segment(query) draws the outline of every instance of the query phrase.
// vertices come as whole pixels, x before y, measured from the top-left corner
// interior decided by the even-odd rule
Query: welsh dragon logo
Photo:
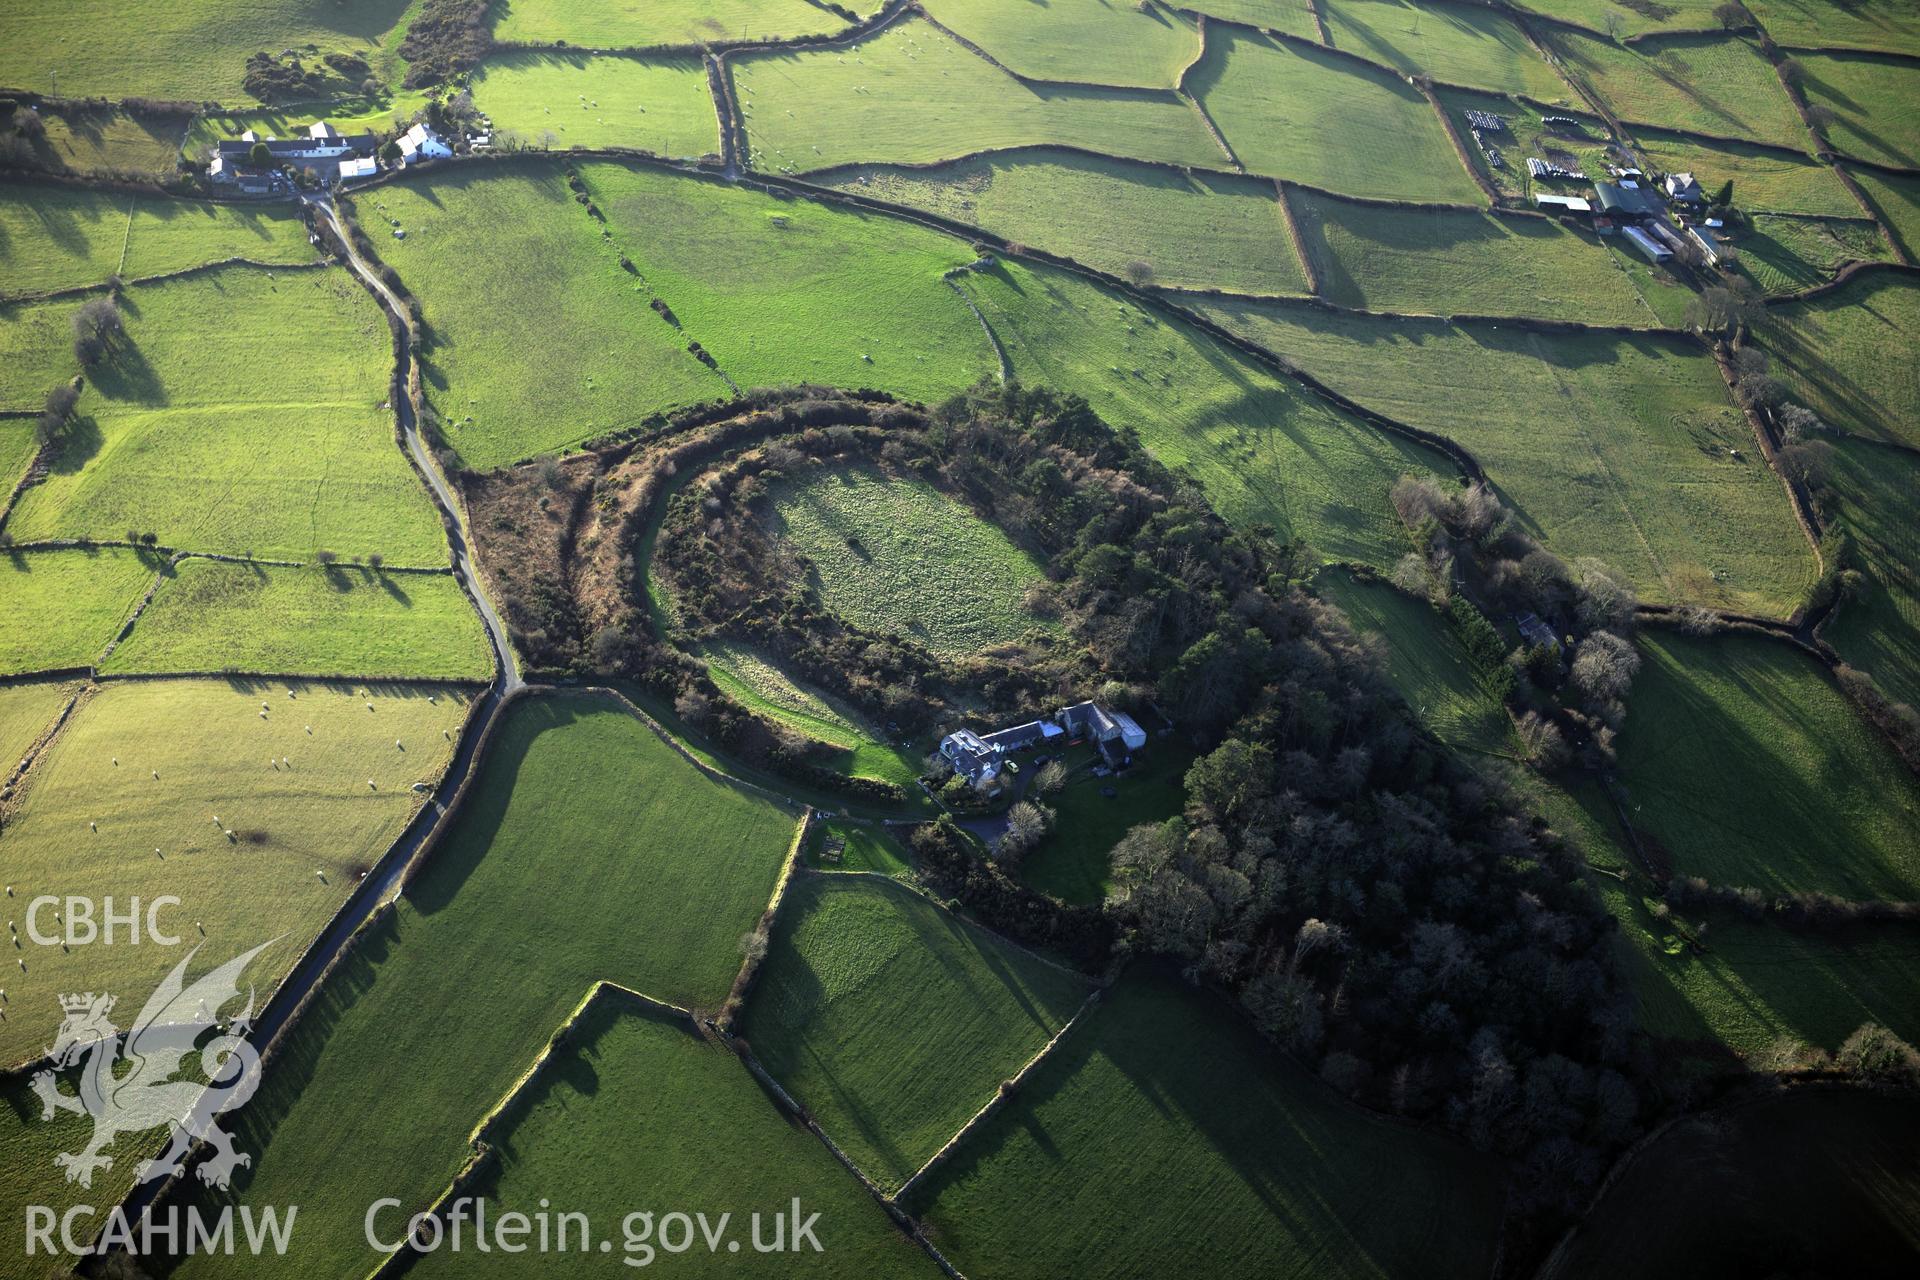
[[[239,976],[269,941],[186,985],[185,974],[198,946],[182,960],[152,994],[125,1035],[109,1018],[116,1000],[110,995],[89,993],[59,997],[64,1017],[48,1056],[51,1066],[36,1073],[30,1083],[42,1102],[42,1120],[51,1120],[59,1110],[92,1117],[93,1138],[82,1150],[55,1155],[68,1180],[89,1188],[96,1169],[111,1169],[114,1159],[105,1153],[121,1134],[142,1134],[166,1125],[171,1141],[159,1156],[140,1164],[137,1181],[161,1178],[177,1170],[195,1139],[207,1142],[213,1152],[196,1172],[210,1186],[226,1189],[236,1168],[250,1165],[251,1157],[234,1149],[232,1135],[218,1127],[218,1115],[245,1104],[257,1087],[260,1062],[257,1050],[245,1039],[255,1007],[251,987],[244,1010],[221,1028],[218,1010],[239,996]],[[193,1079],[178,1079],[185,1057],[197,1051],[205,1085]],[[58,1072],[78,1066],[77,1095],[61,1091]],[[199,1042],[208,1031],[218,1032],[202,1046]]]

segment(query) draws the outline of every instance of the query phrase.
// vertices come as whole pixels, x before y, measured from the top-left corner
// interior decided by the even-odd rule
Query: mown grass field
[[[1733,181],[1735,205],[1750,212],[1777,212],[1850,218],[1863,217],[1862,209],[1831,168],[1802,156],[1756,147],[1694,139],[1657,130],[1635,129],[1635,143],[1653,170],[1692,172],[1710,196],[1726,181]]]
[[[1842,153],[1903,168],[1920,167],[1920,67],[1911,61],[1872,56],[1806,52],[1794,55],[1806,69],[1805,93],[1810,103],[1829,107],[1835,118],[1824,130],[1830,143]]]
[[[189,558],[176,568],[103,669],[118,674],[239,671],[294,675],[487,680],[493,661],[478,617],[457,581],[449,573],[398,573],[355,566],[291,568]]]
[[[1877,214],[1889,227],[1895,238],[1911,258],[1920,247],[1920,179],[1883,174],[1854,167],[1849,169],[1849,173],[1866,193]]]
[[[91,370],[73,422],[62,432],[45,481],[23,492],[7,525],[19,540],[77,537],[114,540],[152,531],[162,546],[217,553],[307,558],[323,547],[354,558],[379,553],[396,565],[446,564],[446,540],[426,491],[395,440],[391,411],[380,407],[390,394],[390,340],[375,303],[343,269],[282,272],[233,267],[131,288],[121,303],[126,336]],[[232,341],[237,332],[299,348],[299,358],[284,358],[267,347],[237,356]]]
[[[1659,631],[1642,638],[1644,666],[1634,686],[1620,743],[1618,771],[1630,798],[1629,821],[1667,853],[1677,874],[1701,876],[1718,885],[1757,887],[1767,893],[1823,891],[1851,899],[1909,900],[1920,896],[1920,786],[1900,766],[1883,740],[1856,714],[1816,661],[1778,640],[1734,633],[1702,641]]]
[[[1767,294],[1785,294],[1800,291],[1830,279],[1847,262],[1892,260],[1892,251],[1874,222],[1862,220],[1842,222],[1777,215],[1755,215],[1750,230],[1737,241],[1739,268]]]
[[[1816,300],[1773,307],[1760,341],[1776,358],[1775,373],[1787,381],[1792,396],[1838,428],[1881,440],[1920,446],[1920,370],[1912,357],[1920,338],[1920,283],[1907,276],[1867,274]]]
[[[73,695],[78,686],[73,681],[50,679],[0,685],[0,779],[7,778],[36,740],[53,722],[60,710]]]
[[[1756,0],[1751,9],[1775,41],[1783,45],[1810,48],[1845,48],[1920,55],[1920,12],[1907,5],[1861,5],[1838,0]]]
[[[1434,109],[1412,86],[1386,72],[1373,72],[1332,55],[1308,51],[1238,27],[1209,28],[1206,56],[1189,77],[1188,88],[1200,100],[1242,162],[1251,171],[1351,195],[1481,205],[1486,201],[1456,154]]]
[[[617,248],[632,257],[646,282],[676,314],[680,341],[698,340],[741,389],[802,382],[885,389],[913,399],[936,400],[997,371],[997,360],[977,320],[940,277],[975,256],[966,242],[898,221],[612,163],[583,165],[582,176],[609,220]]]
[[[1185,808],[1185,777],[1196,755],[1177,735],[1153,740],[1124,775],[1110,779],[1079,772],[1058,794],[1041,799],[1056,814],[1052,831],[1021,861],[1019,877],[1032,887],[1070,903],[1099,903],[1111,887],[1109,855],[1114,845],[1137,824],[1162,822],[1180,815]],[[1102,793],[1110,787],[1116,794],[1110,797]]]
[[[1658,321],[1598,239],[1548,218],[1497,215],[1469,210],[1408,209],[1358,204],[1297,192],[1289,196],[1308,260],[1314,264],[1323,297],[1338,305],[1374,311],[1446,315],[1512,315],[1649,327]]]
[[[723,999],[740,963],[739,939],[765,908],[794,829],[795,816],[698,773],[640,721],[605,697],[576,694],[531,697],[512,705],[454,826],[400,899],[329,981],[240,1120],[236,1139],[255,1161],[239,1178],[233,1197],[258,1205],[299,1203],[298,1267],[303,1274],[362,1275],[378,1261],[362,1234],[370,1189],[403,1200],[402,1220],[442,1191],[467,1155],[467,1134],[526,1068],[595,980],[605,979],[671,1002],[714,1008]],[[174,1271],[179,1276],[251,1276],[258,1265],[246,1257],[200,1256]],[[368,1080],[404,1080],[404,1088],[368,1090]]]
[[[1018,75],[1039,79],[1154,88],[1174,88],[1181,69],[1199,53],[1200,39],[1196,26],[1185,16],[1156,6],[1124,5],[1104,0],[1056,0],[1039,7],[1026,0],[927,0],[926,11],[937,21],[977,45]]]
[[[423,802],[411,786],[436,781],[451,757],[469,695],[449,688],[238,680],[108,682],[91,693],[36,762],[0,840],[26,969],[8,974],[9,1018],[0,1023],[0,1062],[16,1063],[42,1050],[60,1017],[55,994],[83,990],[111,990],[129,1016],[191,946],[205,945],[199,961],[218,963],[278,937],[248,973],[263,999]],[[180,949],[157,945],[42,945],[29,936],[24,906],[39,895],[112,897],[122,911],[135,896],[145,904],[166,893],[180,900],[158,916],[163,929],[186,940]],[[42,913],[42,932],[60,928]]]
[[[727,386],[685,351],[686,338],[649,310],[649,296],[598,235],[600,227],[574,199],[557,167],[534,162],[521,167],[435,175],[431,181],[396,183],[355,197],[353,212],[410,290],[421,299],[430,336],[423,359],[429,399],[443,422],[442,432],[465,466],[485,471],[637,422],[651,411],[724,396]],[[527,359],[529,352],[548,352],[551,358]]]
[[[1340,414],[1292,383],[1205,336],[1063,272],[1007,262],[961,281],[1007,348],[1015,373],[1024,383],[1077,392],[1115,428],[1132,428],[1158,460],[1193,476],[1225,518],[1244,525],[1270,527],[1279,538],[1307,543],[1325,558],[1386,564],[1402,555],[1406,543],[1386,499],[1393,482],[1402,474],[1452,473],[1452,464],[1441,455]]]
[[[74,187],[11,183],[0,189],[0,296],[21,296],[102,283],[113,274],[132,280],[238,256],[274,264],[308,263],[316,259],[303,222],[293,211],[281,205],[246,207]]]
[[[963,1125],[1074,1014],[1090,988],[1086,980],[1038,960],[899,884],[873,877],[810,875],[793,884],[748,1009],[743,1032],[770,1073],[811,1110],[824,1129],[880,1186],[896,1189]]]
[[[136,115],[115,107],[54,107],[43,102],[38,111],[47,129],[33,147],[37,164],[52,171],[74,174],[138,174],[160,179],[172,177],[187,118],[179,115],[154,116]]]
[[[1915,494],[1920,494],[1920,460],[1911,453],[1853,441],[1835,441],[1836,451],[1830,471],[1829,501],[1854,544],[1857,565],[1866,577],[1863,593],[1844,602],[1821,632],[1851,665],[1872,674],[1891,698],[1920,708],[1920,542],[1914,519]]]
[[[733,57],[728,64],[746,122],[753,166],[796,174],[853,163],[924,163],[1015,147],[1061,143],[1130,158],[1222,169],[1229,163],[1197,114],[1171,92],[1024,84],[961,47],[927,22],[897,21],[875,36],[851,46]]]
[[[71,318],[81,299],[56,299],[0,304],[0,409],[39,412],[49,391],[78,372],[78,363],[72,352]],[[17,431],[30,438],[34,432],[31,419],[0,422],[0,431]],[[7,479],[8,486],[18,474],[18,467]]]
[[[773,495],[776,529],[794,550],[811,561],[810,581],[827,610],[866,630],[910,638],[943,657],[961,659],[1017,640],[1030,631],[1054,632],[1056,627],[1026,610],[1021,597],[1028,587],[1045,581],[1042,565],[965,505],[921,481],[864,467],[812,472],[800,480],[778,486]]]
[[[1495,1167],[1465,1149],[1362,1112],[1260,1043],[1234,1010],[1167,977],[1142,971],[1129,975],[1072,1031],[1015,1098],[911,1197],[942,1251],[965,1273],[1137,1276],[1255,1271],[1285,1277],[1474,1274],[1490,1265],[1503,1196]]]
[[[1305,295],[1307,281],[1270,181],[1204,173],[1185,173],[1045,148],[960,161],[932,170],[865,165],[830,175],[829,184],[852,193],[927,210],[1072,259],[1107,273],[1164,285],[1223,288],[1241,293]],[[1061,208],[1077,210],[1075,218],[1060,218]]]
[[[940,1276],[936,1264],[894,1225],[861,1186],[810,1132],[788,1120],[737,1058],[678,1018],[607,1001],[589,1012],[559,1056],[502,1118],[495,1136],[503,1157],[481,1184],[489,1217],[518,1210],[533,1219],[544,1205],[587,1214],[597,1240],[612,1239],[612,1256],[632,1265],[660,1263],[677,1275]],[[698,1208],[720,1242],[710,1249],[703,1238],[688,1253],[669,1253],[660,1241],[678,1244],[676,1223],[645,1236],[626,1216],[642,1206]],[[526,1257],[442,1251],[423,1258],[409,1273],[423,1277],[525,1276]],[[765,1242],[797,1196],[807,1214],[818,1212],[818,1252],[802,1243],[796,1252],[761,1254],[751,1248],[756,1213]],[[392,1236],[397,1239],[405,1223],[395,1215]],[[571,1265],[585,1272],[592,1265],[576,1258]]]
[[[245,60],[258,50],[277,52],[314,43],[324,51],[359,54],[372,62],[382,40],[409,6],[409,0],[296,0],[288,4],[263,5],[234,0],[83,0],[52,7],[29,0],[8,0],[0,9],[0,85],[72,97],[99,95],[116,99],[137,95],[193,101],[246,102],[242,87]]]
[[[842,706],[823,692],[797,683],[765,656],[744,644],[709,641],[699,654],[707,662],[709,675],[722,690],[748,708],[773,719],[807,737],[841,748],[845,755],[836,764],[849,775],[879,778],[901,786],[911,798],[919,794],[914,784],[922,767],[911,752],[891,745],[850,708]]]
[[[1438,81],[1527,96],[1550,104],[1571,99],[1572,93],[1515,23],[1503,16],[1462,7],[1421,7],[1404,0],[1322,0],[1322,12],[1336,48],[1391,66],[1407,75],[1424,74]]]
[[[1622,120],[1806,150],[1812,141],[1772,67],[1753,45],[1727,35],[1679,36],[1625,46],[1561,29],[1547,29],[1542,34],[1573,76],[1584,78]]]
[[[1528,529],[1564,557],[1598,556],[1627,578],[1645,598],[1785,616],[1799,603],[1814,577],[1814,560],[1778,481],[1769,470],[1710,357],[1688,342],[1660,335],[1534,334],[1491,324],[1460,325],[1336,316],[1302,307],[1204,300],[1193,301],[1208,316],[1295,362],[1299,367],[1371,409],[1453,438],[1473,453]]]
[[[1498,700],[1488,692],[1447,620],[1426,601],[1412,598],[1380,580],[1361,581],[1342,569],[1327,569],[1315,579],[1315,592],[1341,609],[1358,633],[1379,637],[1384,645],[1387,675],[1416,717],[1447,745],[1464,752],[1512,756],[1517,748],[1508,716]]]
[[[87,666],[97,659],[163,567],[164,559],[125,548],[22,550],[11,548],[0,556],[0,675]]]
[[[471,86],[477,108],[488,113],[495,127],[532,145],[557,149],[619,146],[645,150],[672,158],[694,158],[719,152],[719,123],[702,65],[696,56],[644,61],[623,57],[598,57],[578,52],[539,51],[491,57],[474,72]]]
[[[561,0],[504,0],[492,7],[494,38],[509,42],[544,43],[564,42],[578,46],[615,49],[824,34],[846,26],[845,20],[807,0],[666,0],[655,3],[584,7]]]
[[[1187,9],[1226,21],[1275,30],[1309,40],[1319,41],[1319,32],[1310,7],[1305,0],[1184,0],[1177,7]]]
[[[1832,1274],[1897,1275],[1920,1263],[1920,1107],[1907,1097],[1803,1089],[1758,1103],[1717,1109],[1676,1125],[1638,1154],[1543,1276],[1562,1280],[1623,1274],[1775,1274],[1818,1269]]]

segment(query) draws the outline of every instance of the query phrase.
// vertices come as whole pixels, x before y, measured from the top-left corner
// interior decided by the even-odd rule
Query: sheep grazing
[[[154,780],[159,780],[159,775],[157,769],[152,771],[152,776]]]
[[[404,749],[401,739],[395,739],[395,749],[404,750]]]
[[[90,821],[89,826],[91,831],[97,832],[97,821]]]
[[[377,786],[374,780],[370,779],[369,778],[367,786],[371,789],[377,790]]]
[[[312,735],[313,731],[310,725],[305,726],[305,732],[310,736]]]
[[[223,825],[220,818],[217,815],[212,818],[213,824],[217,827],[222,827]]]
[[[371,712],[375,710],[375,705],[370,700],[366,704],[367,709]]]
[[[119,763],[117,757],[113,757],[112,762],[113,766],[118,767]]]
[[[264,701],[262,703],[262,710],[266,711],[270,709],[268,702]]]
[[[430,705],[437,705],[437,700],[435,695],[429,695],[428,702],[429,700]]]
[[[259,717],[263,719],[268,718],[268,712],[264,709],[259,713]]]

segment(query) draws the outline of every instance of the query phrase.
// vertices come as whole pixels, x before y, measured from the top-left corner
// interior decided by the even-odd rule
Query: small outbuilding
[[[1558,195],[1549,193],[1535,193],[1533,199],[1536,206],[1544,210],[1571,213],[1590,213],[1593,205],[1587,200],[1580,197]]]

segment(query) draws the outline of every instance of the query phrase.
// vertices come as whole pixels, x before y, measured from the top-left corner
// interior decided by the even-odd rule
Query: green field
[[[7,525],[17,539],[127,538],[129,529],[155,533],[160,545],[198,551],[303,558],[324,547],[353,558],[379,553],[399,566],[446,564],[446,541],[424,486],[395,441],[391,411],[380,407],[390,393],[391,349],[377,306],[344,270],[281,272],[235,267],[131,288],[122,303],[127,339],[87,374],[87,389],[52,455],[48,478],[23,493]],[[234,334],[251,334],[259,345],[251,357],[235,357]]]
[[[1338,305],[1381,312],[1529,316],[1604,324],[1651,326],[1658,321],[1598,238],[1543,217],[1497,215],[1468,210],[1399,208],[1351,203],[1302,192],[1289,196],[1307,257],[1314,266],[1323,298]]]
[[[808,0],[652,0],[648,3],[583,6],[562,0],[505,0],[490,7],[495,17],[493,36],[500,41],[532,43],[563,43],[594,48],[633,48],[663,45],[689,45],[721,40],[765,39],[830,33],[847,25],[843,19]]]
[[[1080,393],[1111,426],[1134,430],[1157,459],[1194,477],[1223,516],[1244,526],[1269,526],[1280,538],[1305,542],[1326,558],[1391,564],[1406,545],[1386,499],[1393,482],[1404,473],[1451,472],[1453,464],[1438,454],[1350,419],[1300,388],[1194,330],[1129,303],[1068,273],[1005,262],[962,281],[1008,350],[1015,373],[1024,383]]]
[[[70,187],[17,184],[0,187],[0,296],[18,296],[97,284],[116,274],[132,280],[238,256],[278,265],[311,262],[315,257],[302,219],[283,206],[246,207]]]
[[[1831,108],[1836,119],[1824,129],[1829,142],[1843,154],[1909,169],[1920,167],[1920,67],[1911,61],[1864,55],[1809,53],[1794,54],[1808,71],[1804,91],[1810,103]]]
[[[1427,602],[1408,596],[1381,580],[1359,581],[1342,569],[1324,570],[1315,581],[1315,592],[1340,608],[1360,634],[1379,637],[1385,644],[1385,665],[1389,679],[1421,723],[1443,742],[1459,751],[1512,756],[1516,749],[1511,725],[1501,703],[1482,686],[1478,673],[1445,618]]]
[[[1777,358],[1776,372],[1787,381],[1792,395],[1831,425],[1875,439],[1920,446],[1920,368],[1912,358],[1920,339],[1920,282],[1903,275],[1869,274],[1817,299],[1772,308],[1760,341]]]
[[[1677,874],[1701,876],[1719,886],[1752,886],[1771,893],[1823,891],[1851,899],[1909,900],[1920,896],[1920,785],[1902,769],[1881,737],[1861,720],[1817,662],[1781,641],[1737,633],[1703,640],[1653,632],[1641,644],[1645,664],[1633,688],[1619,752],[1619,775],[1630,797],[1629,816],[1635,827],[1667,853]]]
[[[1904,177],[1882,174],[1854,167],[1848,171],[1865,193],[1911,261],[1920,247],[1920,178]]]
[[[1485,198],[1463,168],[1434,109],[1413,87],[1389,73],[1369,71],[1337,56],[1304,50],[1243,29],[1222,26],[1209,29],[1207,55],[1189,78],[1189,84],[1248,170],[1350,195],[1482,205]]]
[[[1740,39],[1718,35],[1706,37],[1679,36],[1625,46],[1559,29],[1542,32],[1571,75],[1584,79],[1622,120],[1805,150],[1811,146],[1811,138],[1771,66],[1754,46]]]
[[[707,662],[709,674],[719,688],[741,704],[780,723],[809,738],[841,748],[844,754],[834,765],[850,775],[878,778],[901,786],[911,797],[918,794],[915,783],[922,766],[910,752],[890,744],[858,715],[823,692],[798,683],[762,654],[742,644],[717,641],[703,645],[699,655]]]
[[[0,555],[0,675],[92,665],[117,632],[164,564],[161,558],[123,548],[21,551],[13,548]]]
[[[1057,794],[1042,801],[1056,813],[1052,831],[1021,861],[1020,877],[1032,887],[1070,903],[1100,903],[1111,887],[1109,853],[1127,832],[1141,823],[1159,823],[1180,815],[1185,808],[1185,777],[1193,762],[1195,753],[1176,736],[1153,740],[1124,775],[1109,780],[1080,772]],[[1109,788],[1117,794],[1110,797],[1102,793]]]
[[[436,686],[369,686],[273,681],[168,680],[107,683],[87,697],[30,772],[23,799],[0,838],[16,914],[40,894],[113,896],[118,904],[173,894],[180,902],[158,916],[163,928],[207,949],[201,961],[224,960],[279,937],[249,973],[263,998],[396,837],[422,799],[410,786],[436,780],[447,764],[464,717],[467,694]],[[20,922],[25,970],[8,975],[11,1016],[0,1023],[0,1061],[14,1063],[41,1051],[58,1019],[57,992],[111,990],[129,1016],[185,952],[154,945],[41,946]]]
[[[317,44],[323,51],[359,54],[372,62],[382,40],[409,6],[409,0],[296,0],[283,4],[262,4],[244,0],[84,0],[52,7],[30,0],[6,0],[0,7],[0,85],[73,97],[96,95],[118,99],[133,95],[198,101],[245,102],[242,84],[245,60],[254,53]]]
[[[369,932],[323,990],[313,1014],[300,1022],[238,1125],[238,1144],[254,1161],[236,1182],[237,1197],[257,1205],[300,1204],[297,1270],[306,1275],[363,1276],[379,1259],[365,1243],[362,1221],[372,1195],[400,1197],[402,1219],[437,1196],[466,1157],[468,1132],[517,1079],[596,980],[608,980],[677,1003],[717,1008],[740,966],[739,940],[765,907],[793,831],[793,816],[697,772],[641,722],[606,697],[578,694],[533,697],[512,705],[453,828],[389,914]],[[177,1276],[257,1275],[257,1262],[241,1257],[199,1256],[174,1271]],[[404,1088],[368,1089],[369,1080],[404,1080]]]
[[[1784,45],[1811,48],[1849,48],[1920,56],[1920,10],[1905,2],[1867,6],[1847,0],[1756,0],[1749,6],[1774,40]]]
[[[910,638],[943,657],[959,660],[1016,641],[1031,631],[1054,632],[1056,628],[1027,610],[1021,598],[1028,587],[1045,581],[1041,563],[964,505],[920,480],[862,468],[811,472],[798,482],[780,485],[773,494],[776,534],[810,561],[810,582],[830,612],[865,630]]]
[[[1309,4],[1304,0],[1182,0],[1178,7],[1230,22],[1278,31],[1312,41],[1319,41],[1319,32]]]
[[[39,113],[47,129],[34,147],[36,163],[47,170],[72,174],[140,175],[150,179],[172,178],[187,119],[180,115],[148,116],[137,115],[112,107],[55,107],[42,102]]]
[[[1053,143],[1071,145],[1124,157],[1224,170],[1228,161],[1192,107],[1167,91],[1115,90],[1083,86],[1022,84],[959,45],[925,21],[908,20],[891,24],[879,34],[852,46],[734,57],[728,63],[747,126],[753,166],[795,174],[854,163],[928,163],[980,152]]]
[[[912,1197],[942,1251],[966,1274],[1143,1276],[1253,1273],[1273,1277],[1482,1274],[1492,1262],[1503,1196],[1495,1166],[1465,1149],[1357,1109],[1257,1040],[1234,1010],[1167,977],[1130,974],[1061,1044],[1017,1095]]]
[[[871,877],[812,875],[793,884],[746,1015],[744,1032],[767,1070],[789,1090],[866,1173],[887,1189],[896,1189],[963,1125],[1075,1012],[1088,992],[1088,982],[1028,955],[901,885]]]
[[[1498,14],[1454,6],[1426,7],[1403,0],[1319,0],[1334,47],[1395,68],[1408,75],[1425,74],[1437,81],[1523,95],[1545,102],[1569,101],[1573,94],[1514,22]]]
[[[1628,1273],[1670,1275],[1909,1274],[1920,1265],[1920,1107],[1911,1098],[1808,1088],[1750,1105],[1725,1107],[1685,1120],[1638,1153],[1542,1276],[1555,1280],[1610,1277]]]
[[[997,371],[994,353],[978,322],[940,277],[975,256],[965,241],[898,221],[612,163],[582,166],[584,180],[609,218],[616,245],[634,259],[646,283],[673,309],[687,339],[699,340],[741,389],[806,382],[845,387],[877,387],[914,399],[934,401]]]
[[[935,1264],[898,1230],[863,1188],[810,1132],[786,1119],[737,1058],[681,1020],[614,995],[587,1012],[558,1056],[508,1109],[491,1135],[502,1159],[480,1182],[490,1217],[518,1210],[534,1218],[544,1205],[588,1215],[597,1238],[612,1238],[612,1255],[632,1266],[660,1262],[675,1275],[940,1276]],[[526,1276],[527,1259],[507,1254],[441,1251],[424,1257],[408,1274],[423,1277]],[[749,1249],[756,1214],[770,1241],[773,1217],[788,1212],[796,1196],[808,1213],[819,1212],[819,1248],[764,1256]],[[626,1215],[650,1204],[656,1214],[696,1206],[709,1225],[731,1219],[717,1245],[710,1249],[703,1239],[684,1255],[667,1252],[660,1242],[678,1243],[674,1224],[662,1223],[648,1236]],[[400,1238],[405,1214],[380,1221],[386,1238]],[[587,1261],[554,1258],[547,1262],[579,1273],[593,1270]]]
[[[0,420],[0,504],[4,504],[13,486],[21,477],[40,449],[32,421],[24,419]]]
[[[937,21],[978,46],[1017,75],[1035,79],[1155,88],[1174,88],[1180,72],[1199,53],[1200,36],[1189,18],[1154,5],[1121,4],[1106,0],[1053,0],[1037,7],[1029,0],[925,0],[926,11]]]
[[[1861,595],[1844,603],[1821,631],[1849,664],[1873,674],[1889,697],[1920,708],[1920,543],[1916,542],[1915,495],[1920,494],[1920,459],[1912,453],[1855,441],[1837,441],[1831,474],[1829,503],[1854,542],[1858,565],[1866,579]]]
[[[49,391],[78,372],[78,364],[73,354],[70,320],[82,300],[72,298],[0,304],[0,409],[39,412]],[[17,430],[30,437],[34,430],[30,419],[1,423],[0,430]],[[18,473],[18,468],[7,479],[8,488]],[[22,446],[10,446],[9,455]]]
[[[1527,529],[1564,557],[1598,556],[1649,598],[1785,616],[1800,602],[1814,575],[1814,560],[1777,480],[1761,458],[1750,428],[1731,403],[1715,363],[1693,344],[1663,335],[1537,334],[1492,324],[1454,325],[1333,315],[1301,306],[1195,300],[1204,314],[1278,353],[1371,409],[1453,438],[1474,454]]]
[[[486,680],[492,672],[492,658],[478,617],[458,582],[449,573],[401,573],[354,566],[290,568],[189,558],[178,566],[103,669],[118,674],[237,671],[297,675]]]
[[[1616,23],[1621,36],[1654,31],[1714,29],[1717,25],[1710,13],[1716,0],[1659,0],[1655,3],[1620,4],[1612,0],[1524,0],[1519,7],[1600,33],[1611,34],[1610,23]]]
[[[628,147],[679,159],[719,153],[719,123],[702,64],[693,56],[646,62],[624,57],[597,57],[582,53],[541,51],[492,57],[472,74],[472,90],[477,108],[488,113],[496,129],[533,147],[572,148]]]
[[[1891,260],[1892,251],[1874,222],[1861,220],[1843,222],[1778,215],[1755,215],[1749,231],[1736,241],[1740,269],[1769,295],[1793,293],[1824,282],[1848,262]]]
[[[903,846],[886,828],[848,822],[828,822],[815,828],[820,834],[810,841],[806,854],[806,865],[818,869],[840,872],[870,872],[889,877],[900,877],[909,873],[909,857]],[[844,840],[840,863],[824,862],[824,843],[828,836]]]
[[[59,680],[38,680],[0,685],[0,781],[8,777],[37,739],[50,725],[77,688],[72,682]]]
[[[482,170],[389,185],[355,197],[355,214],[377,243],[378,252],[422,302],[430,339],[423,359],[429,399],[443,421],[443,432],[466,467],[488,470],[630,424],[652,411],[726,395],[726,386],[684,350],[686,339],[648,309],[649,296],[597,234],[599,226],[572,197],[558,168],[535,163],[506,170]],[[550,350],[557,358],[526,358]]]
[[[1727,181],[1733,181],[1735,205],[1750,212],[1779,212],[1849,218],[1864,216],[1861,207],[1831,168],[1803,156],[1769,149],[1695,139],[1651,129],[1635,129],[1635,142],[1650,172],[1693,172],[1709,196]]]
[[[1209,287],[1269,295],[1306,294],[1305,277],[1271,182],[1225,175],[1189,174],[1048,148],[959,161],[933,170],[866,165],[830,175],[830,185],[863,196],[924,209],[1119,276],[1170,286]],[[1077,217],[1061,219],[1061,208],[1075,209]]]

